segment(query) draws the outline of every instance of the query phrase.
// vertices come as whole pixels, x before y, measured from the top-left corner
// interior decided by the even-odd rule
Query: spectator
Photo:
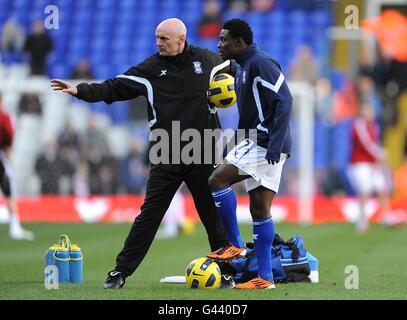
[[[73,149],[80,150],[81,144],[79,136],[76,132],[72,125],[68,120],[65,124],[63,132],[59,135],[58,139],[58,143],[60,147],[67,147],[71,149]]]
[[[199,23],[199,37],[203,39],[214,38],[218,38],[219,34],[222,29],[222,21],[220,11],[220,5],[218,0],[206,0],[203,5],[203,15]]]
[[[13,144],[14,134],[14,126],[11,117],[3,108],[1,92],[0,93],[0,194],[6,199],[6,212],[9,218],[9,235],[11,239],[20,240],[34,240],[34,233],[24,229],[21,224],[14,192],[14,182],[12,172],[12,168],[10,160],[11,149]]]
[[[378,79],[380,70],[374,54],[370,49],[364,48],[361,53],[359,59],[359,75],[361,76],[365,76],[371,78],[378,86],[379,82]]]
[[[92,117],[88,123],[88,128],[87,126],[86,132],[83,138],[83,140],[85,148],[89,148],[93,147],[99,150],[102,154],[106,153],[107,149],[108,148],[106,139],[104,133],[99,127],[96,117]]]
[[[116,173],[116,164],[115,166],[111,166],[107,163],[103,161],[100,167],[100,185],[99,185],[97,190],[93,190],[93,193],[102,194],[107,194],[111,195],[119,193],[120,187],[120,183]]]
[[[385,150],[380,146],[379,131],[374,118],[374,112],[372,106],[365,102],[360,109],[360,116],[355,120],[351,135],[352,145],[351,162],[349,168],[350,179],[359,197],[360,213],[356,225],[358,232],[365,233],[368,231],[369,223],[366,207],[366,203],[369,198],[375,194],[379,195],[384,217],[389,214],[388,188],[384,171],[386,155]]]
[[[60,151],[60,155],[63,160],[68,162],[74,167],[79,166],[81,156],[82,148],[81,140],[79,136],[69,121],[65,123],[64,129],[58,138],[58,143]]]
[[[248,0],[230,0],[228,4],[228,10],[232,13],[236,15],[239,15],[248,12],[249,10],[250,5]]]
[[[8,19],[3,27],[3,30],[1,38],[1,51],[3,58],[4,63],[8,64],[21,62],[21,56],[25,38],[24,32],[21,26],[12,18]]]
[[[95,146],[91,145],[87,145],[87,146],[84,150],[84,157],[89,169],[89,186],[91,194],[97,194],[99,190],[100,184],[100,177],[99,173],[101,168],[102,162],[103,154],[100,149]]]
[[[360,76],[358,81],[359,97],[362,101],[368,102],[373,108],[375,118],[381,125],[381,121],[383,109],[383,106],[380,97],[377,92],[375,85],[372,79],[366,76]]]
[[[337,122],[347,119],[353,118],[357,115],[358,103],[357,90],[356,85],[352,79],[346,79],[342,87],[334,93],[333,100],[333,112],[332,119]]]
[[[90,193],[89,172],[89,168],[86,162],[81,162],[77,168],[72,178],[72,191],[73,195],[78,196],[88,196]]]
[[[35,170],[40,179],[41,185],[41,194],[59,194],[59,184],[60,178],[64,175],[68,175],[72,172],[72,168],[66,161],[62,160],[58,153],[58,149],[56,144],[54,140],[51,139],[46,142],[44,153],[40,154],[36,161],[35,166]]]
[[[88,61],[85,59],[81,59],[73,71],[70,78],[73,79],[80,79],[85,80],[94,79],[94,77],[89,65]]]
[[[317,117],[323,120],[327,124],[333,123],[332,122],[333,96],[331,83],[329,79],[324,78],[320,78],[316,83],[315,90],[316,97],[315,110]]]
[[[276,0],[250,0],[250,6],[252,10],[260,12],[267,12],[271,11],[274,5],[275,1]]]
[[[20,115],[24,113],[30,114],[34,114],[40,116],[42,115],[42,105],[39,97],[38,94],[31,92],[27,92],[22,94],[18,104],[18,114]]]
[[[31,70],[31,75],[46,75],[46,59],[48,55],[51,51],[53,46],[51,37],[46,33],[45,34],[43,23],[42,21],[36,21],[33,26],[33,33],[29,35],[25,41],[24,50],[29,53],[29,58]]]
[[[119,169],[119,164],[117,159],[111,152],[110,148],[107,148],[106,153],[103,155],[100,167],[100,190],[98,190],[98,193],[105,194],[118,194],[121,188],[121,185],[118,173]]]
[[[312,50],[308,45],[303,45],[298,47],[295,57],[290,67],[289,72],[289,79],[293,81],[304,81],[308,83],[312,86],[314,86],[316,82],[320,75],[319,67],[313,56]]]

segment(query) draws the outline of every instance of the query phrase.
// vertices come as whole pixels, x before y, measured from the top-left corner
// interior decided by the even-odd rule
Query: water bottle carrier
[[[53,265],[57,267],[59,276],[59,283],[65,283],[69,282],[72,283],[83,283],[83,256],[80,248],[76,244],[72,244],[68,236],[64,234],[62,234],[59,239],[58,243],[51,246],[45,254],[45,258],[46,276],[47,274],[47,266]]]

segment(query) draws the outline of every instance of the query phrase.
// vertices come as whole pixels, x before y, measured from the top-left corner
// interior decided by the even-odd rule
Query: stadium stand
[[[57,0],[52,3],[59,9],[59,28],[47,31],[53,40],[53,51],[48,57],[48,78],[69,78],[80,59],[88,60],[94,79],[103,79],[116,76],[155,52],[154,31],[157,24],[163,19],[176,16],[183,20],[188,27],[188,42],[216,50],[217,39],[200,39],[198,35],[198,23],[203,7],[204,0],[177,1],[173,0],[151,0],[147,1],[125,0],[118,1],[110,0],[83,0],[71,1]],[[33,163],[44,140],[49,137],[57,137],[62,131],[65,123],[68,119],[78,133],[85,133],[89,119],[96,117],[100,127],[104,128],[109,146],[115,156],[123,159],[129,147],[125,141],[132,135],[136,127],[144,133],[140,135],[146,137],[147,127],[143,118],[135,125],[133,114],[134,103],[118,102],[110,106],[103,103],[87,104],[51,91],[47,79],[30,77],[26,56],[21,64],[0,63],[0,80],[5,108],[16,116],[21,93],[28,91],[39,93],[43,106],[42,118],[25,115],[16,119],[18,129],[14,154],[20,195],[38,195],[38,183],[34,181],[27,184],[22,183],[33,173]],[[332,3],[328,1],[307,1],[307,6],[300,1],[274,1],[273,9],[268,12],[248,11],[239,13],[240,17],[247,20],[252,26],[257,44],[277,59],[287,74],[298,47],[304,45],[308,46],[321,67],[321,76],[329,78],[334,91],[340,90],[346,77],[342,72],[329,68],[332,43],[326,30],[334,24]],[[351,119],[345,119],[338,122],[328,123],[315,116],[314,162],[316,169],[333,168],[339,172],[344,171],[349,153],[349,134]],[[0,0],[0,27],[10,18],[14,18],[28,34],[34,21],[39,18],[44,18],[44,8],[49,4],[47,0]],[[228,1],[220,1],[223,21],[236,16],[236,12],[228,10]],[[298,161],[294,155],[288,167],[298,167]],[[233,123],[226,115],[222,115],[226,123]],[[293,118],[293,132],[296,132],[296,124]],[[339,149],[343,152],[331,152]]]

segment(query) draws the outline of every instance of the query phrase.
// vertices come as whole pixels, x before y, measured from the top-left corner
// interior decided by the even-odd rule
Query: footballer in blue
[[[236,286],[237,289],[274,289],[271,259],[271,252],[275,231],[270,211],[273,199],[278,192],[283,166],[286,160],[290,156],[291,142],[291,136],[289,123],[292,106],[292,96],[286,82],[279,63],[257,47],[253,40],[253,32],[247,22],[239,19],[232,19],[225,23],[220,33],[218,48],[223,59],[234,59],[239,66],[235,78],[235,88],[237,96],[237,103],[240,116],[238,126],[239,132],[244,131],[244,136],[225,157],[225,161],[218,166],[209,178],[209,185],[219,214],[225,227],[229,245],[206,255],[217,261],[223,261],[244,256],[246,251],[244,243],[240,234],[236,213],[236,197],[230,186],[244,180],[246,190],[249,194],[250,202],[250,211],[253,221],[253,235],[254,245],[258,258],[258,276],[250,281]]]

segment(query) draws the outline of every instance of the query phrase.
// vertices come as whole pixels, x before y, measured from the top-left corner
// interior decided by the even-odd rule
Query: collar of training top
[[[177,55],[173,56],[167,56],[159,55],[159,53],[156,53],[157,57],[162,60],[170,62],[170,61],[175,62],[181,62],[185,60],[185,59],[188,55],[193,53],[193,46],[191,46],[186,42],[185,41],[185,46],[183,52]]]
[[[258,48],[256,44],[254,43],[252,43],[252,44],[246,47],[236,59],[236,62],[240,65],[244,63]]]

